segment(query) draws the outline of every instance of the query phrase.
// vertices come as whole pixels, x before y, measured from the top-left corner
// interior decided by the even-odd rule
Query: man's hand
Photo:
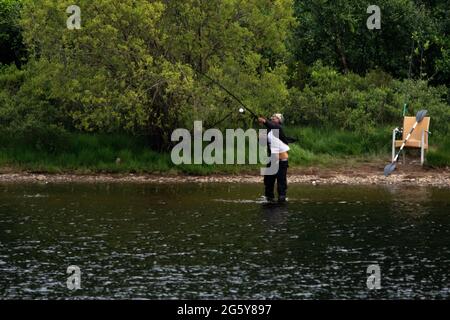
[[[259,116],[258,121],[261,125],[265,123],[266,121],[266,119],[262,117],[260,117]]]

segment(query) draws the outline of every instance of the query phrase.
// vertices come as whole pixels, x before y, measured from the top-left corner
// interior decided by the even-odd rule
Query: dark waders
[[[284,202],[286,200],[287,184],[287,178],[288,160],[279,160],[279,168],[277,173],[273,175],[265,175],[264,178],[265,191],[265,195],[268,201],[273,201],[275,197],[274,190],[275,182],[277,182],[277,186],[278,198],[280,202]],[[270,167],[270,162],[267,166]]]

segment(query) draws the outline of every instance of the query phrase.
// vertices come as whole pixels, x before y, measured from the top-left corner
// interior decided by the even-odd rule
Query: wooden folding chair
[[[417,126],[412,133],[410,138],[406,144],[405,148],[417,148],[421,149],[421,165],[425,164],[424,163],[425,157],[425,152],[429,149],[429,145],[428,141],[429,135],[430,117],[425,117]],[[393,162],[396,154],[396,148],[400,147],[411,129],[416,121],[416,117],[404,117],[404,123],[401,129],[397,128],[393,130],[392,143],[392,160]],[[402,139],[404,140],[396,140],[396,133],[401,131],[403,136]],[[403,154],[403,162],[405,162],[404,152]]]

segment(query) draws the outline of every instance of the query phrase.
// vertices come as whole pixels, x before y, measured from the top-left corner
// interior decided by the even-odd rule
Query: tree
[[[21,1],[17,0],[0,0],[0,65],[14,63],[18,66],[24,62],[26,54],[24,47],[22,43],[21,30],[19,25],[19,21],[21,5]]]
[[[302,64],[310,66],[317,60],[321,60],[324,64],[333,66],[345,73],[350,71],[363,74],[372,69],[380,68],[396,77],[407,78],[427,79],[437,72],[443,61],[449,61],[445,57],[447,51],[440,52],[449,36],[444,32],[443,21],[448,25],[448,18],[444,18],[444,0],[426,4],[422,1],[402,0],[381,0],[376,3],[381,8],[381,30],[367,30],[366,21],[369,16],[366,12],[369,3],[353,0],[297,0],[295,4],[296,17],[300,21],[295,33],[294,51],[297,63],[296,68]]]
[[[197,0],[159,1],[137,0],[130,2],[79,0],[78,4],[82,11],[82,30],[67,30],[66,25],[66,8],[72,3],[68,1],[39,0],[35,1],[27,0],[24,7],[23,18],[24,39],[37,63],[46,64],[48,77],[51,77],[50,95],[70,114],[77,128],[89,131],[101,131],[125,130],[148,135],[155,148],[168,147],[171,131],[180,126],[192,126],[192,119],[212,119],[223,115],[226,110],[225,106],[233,106],[232,101],[218,88],[200,74],[206,73],[225,84],[258,110],[281,105],[287,101],[288,92],[285,86],[287,51],[285,43],[294,20],[292,16],[292,4],[290,0],[263,1],[223,0]]]
[[[432,66],[432,72],[429,76],[432,84],[446,84],[450,83],[450,20],[448,16],[448,1],[444,0],[428,0],[426,1],[419,1],[425,5],[430,10],[430,14],[436,23],[436,28],[437,30],[431,39],[431,47],[426,58]],[[450,94],[448,97],[450,103]]]

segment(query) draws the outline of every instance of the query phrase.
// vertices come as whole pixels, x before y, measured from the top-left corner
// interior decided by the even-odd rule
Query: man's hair
[[[280,121],[280,123],[283,123],[284,121],[284,116],[280,113],[276,113],[271,116],[273,117],[277,117]]]

